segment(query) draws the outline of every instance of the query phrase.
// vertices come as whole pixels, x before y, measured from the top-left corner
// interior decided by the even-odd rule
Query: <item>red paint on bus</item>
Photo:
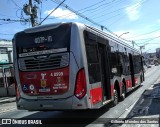
[[[91,99],[91,103],[94,104],[95,104],[102,101],[102,89],[100,86],[99,88],[95,88],[90,90]]]
[[[69,87],[69,67],[66,67],[66,68],[51,70],[44,71],[32,72],[23,72],[21,71],[19,72],[20,80],[23,92],[28,95],[58,95],[63,94],[68,91]]]

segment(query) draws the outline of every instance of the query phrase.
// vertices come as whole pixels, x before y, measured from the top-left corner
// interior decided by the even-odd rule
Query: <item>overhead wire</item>
[[[156,36],[158,37],[155,37],[149,40],[145,41],[139,44],[149,44],[147,42],[153,41],[154,40],[158,38],[160,38],[160,36]],[[159,44],[160,44],[160,43],[159,42]]]
[[[90,8],[91,8],[98,5],[99,4],[101,4],[107,0],[103,0],[101,1],[100,1],[91,5],[86,7],[79,10],[77,11],[82,11],[87,9]],[[115,0],[113,0],[113,1],[114,1]]]
[[[28,23],[26,22],[21,22],[24,20],[28,20],[28,22],[30,22],[29,19],[25,19],[23,15],[23,10],[21,10],[20,22],[22,25],[26,25]]]
[[[10,21],[17,22],[21,22],[19,21],[24,22],[30,22],[27,20],[22,20],[12,19],[8,18],[10,19],[0,19],[1,21],[5,21],[10,22]]]
[[[14,0],[11,0],[14,5],[19,8],[16,12],[16,16],[21,19],[20,20],[21,25],[26,25],[27,22],[23,22],[23,20],[26,20],[23,15],[23,8],[18,5]],[[22,11],[20,12],[20,16],[18,16],[17,12],[18,14],[18,11]],[[28,20],[28,19],[27,18],[27,20]]]
[[[0,33],[2,35],[15,35],[13,34],[12,34]]]
[[[103,0],[101,1],[100,1],[92,5],[86,7],[76,11],[79,11],[77,12],[83,11],[86,9],[90,8],[94,6],[97,6],[99,4],[103,4],[101,3],[107,0]],[[63,16],[67,17],[65,16],[71,16],[73,14],[71,13],[67,13],[69,14],[65,14],[58,17],[65,17]],[[56,17],[54,18],[47,18],[50,19],[56,19]],[[116,0],[112,0],[112,2],[114,1]],[[82,12],[82,13],[83,13],[84,12]]]
[[[1,13],[0,14],[2,16],[15,18],[17,17],[6,15],[5,15]]]
[[[0,14],[0,15],[8,17],[3,19],[1,17],[0,21],[1,21],[0,25],[3,26],[1,25],[6,25],[20,22],[26,22],[24,23],[29,22],[28,20],[23,18],[23,20],[21,15],[21,17],[18,17],[17,10],[16,12],[16,16],[19,18],[21,19],[17,20],[19,19],[15,19],[17,17],[13,16],[10,16],[2,14]],[[19,10],[23,11],[21,10],[23,10],[22,7],[17,4],[15,0],[10,0],[18,9]],[[0,33],[0,35],[7,36],[13,35],[15,34],[4,33]],[[10,18],[15,18],[14,19],[10,19]]]
[[[121,19],[128,14],[125,13],[123,14],[122,15],[122,16],[114,21],[110,24],[107,26],[111,26],[116,23],[120,21],[118,20],[122,20]],[[140,1],[139,5],[140,3],[141,5],[145,3],[147,0],[142,0],[144,1]],[[138,6],[138,5],[137,4],[137,6]],[[131,10],[132,12],[132,9]]]
[[[125,39],[130,39],[143,36],[154,33],[158,31],[160,31],[160,28],[157,29],[152,31],[142,34],[135,36],[127,38]]]
[[[122,14],[121,12],[119,13],[114,15],[102,20],[101,20],[97,22],[101,22],[102,24],[102,22],[110,20]],[[101,16],[94,18],[93,16],[93,19],[96,19],[103,16]]]
[[[83,11],[80,13],[82,13],[94,10],[95,12],[96,9],[100,9],[100,7],[107,5],[113,4],[112,3],[116,0],[112,0],[111,2],[102,3],[104,2],[99,3],[102,5],[97,6],[96,4],[97,7],[86,10],[82,9],[78,10],[79,11]],[[92,5],[92,7],[93,7],[93,6]],[[89,8],[89,7],[88,6],[88,8]]]
[[[94,5],[95,5],[97,4],[93,4],[93,5],[91,5],[87,7],[77,10],[78,13],[79,11],[82,15],[84,12],[82,11],[93,6]],[[73,14],[71,13],[67,13],[69,14],[65,14],[58,17],[64,17],[71,16]],[[50,19],[56,19],[56,17],[52,18],[47,18]],[[114,0],[111,2],[110,3],[114,2],[116,0]],[[96,3],[101,3],[102,1],[98,2]],[[94,17],[92,16],[91,16],[92,18]],[[102,0],[104,1],[106,0]],[[106,5],[106,7],[107,7],[107,6]],[[89,10],[88,9],[88,11],[89,11]],[[112,12],[111,11],[111,13],[112,13]],[[94,14],[94,16],[95,16],[95,15]]]
[[[98,26],[103,30],[104,29],[111,33],[111,34],[116,35],[115,33],[114,33],[105,26],[98,23],[87,17],[80,13],[81,12],[76,11],[67,5],[63,3],[60,5],[62,6],[74,13],[80,17],[84,19],[97,26]],[[62,2],[58,0],[50,0],[53,1],[55,3],[59,4]]]
[[[113,10],[114,11],[108,12],[106,13],[106,11],[103,11],[102,13],[99,14],[102,14],[102,15],[99,15],[96,17],[95,13],[94,15],[92,15],[92,17],[93,19],[96,19],[101,17],[103,17],[110,14],[113,14],[113,13],[120,12],[122,10],[126,9],[127,7],[129,7],[130,5],[125,6],[115,10]],[[135,7],[133,7],[134,9]],[[118,15],[120,15],[120,13]],[[103,13],[103,12],[105,12]],[[99,12],[98,13],[99,13]],[[104,14],[105,13],[105,14]],[[121,14],[122,14],[122,13]]]
[[[13,2],[11,3],[15,3],[13,4],[19,8],[19,9],[23,9],[13,0],[10,0]]]
[[[17,23],[15,22],[6,22],[8,23],[4,23],[0,24],[0,25],[4,25],[13,23]]]
[[[95,8],[89,9],[81,12],[81,13],[84,13],[88,15],[88,14],[91,14],[94,13],[95,14],[94,12],[98,12],[98,10],[104,9],[102,11],[104,12],[104,10],[106,10],[106,7],[107,9],[112,6],[112,3],[114,6],[120,3],[123,2],[122,0],[121,1],[115,2],[113,0],[112,2],[103,4],[103,3],[99,6]],[[89,12],[89,13],[86,13],[86,12]],[[103,6],[105,6],[103,7]],[[125,1],[125,0],[124,1]],[[79,11],[79,10],[78,10]]]
[[[107,21],[118,16],[121,15],[121,13],[118,13],[119,14],[114,15],[106,19],[99,21],[99,22],[103,22],[107,20]],[[107,16],[108,14],[114,13],[118,11],[119,12],[120,10],[124,9],[130,6],[125,6],[125,7],[113,11],[108,13],[107,13]],[[115,23],[121,19],[121,17],[119,19],[111,23],[109,26],[113,25]],[[67,16],[73,15],[71,13],[66,15],[63,15],[58,17],[64,17],[65,16],[66,17]],[[139,1],[138,3],[140,4],[142,2],[142,3],[147,0]],[[58,19],[55,16],[54,18],[48,18],[48,19]],[[93,16],[92,16],[92,20],[97,18],[93,18]],[[76,12],[79,12],[80,10],[83,10],[83,9],[81,9]],[[133,9],[139,5],[133,7]],[[126,14],[123,14],[125,16]],[[102,15],[103,17],[104,15]],[[113,1],[112,1],[113,2]],[[86,8],[85,8],[86,9]],[[99,16],[100,17],[100,16]],[[97,17],[98,18],[98,17]]]
[[[145,40],[143,41],[153,39],[156,37],[149,37],[151,38],[146,38],[138,39],[134,39],[134,41],[138,42],[136,41],[141,41]]]
[[[65,1],[66,0],[63,0],[63,1],[59,3],[59,5],[48,14],[39,24],[40,26],[50,15],[62,5]]]
[[[131,5],[127,5],[127,6],[121,8],[108,13],[97,17],[95,18],[93,16],[93,19],[97,19],[97,18],[110,14],[124,9],[130,6]],[[125,15],[127,14],[119,13],[106,19],[104,19],[98,22],[101,22],[99,23],[106,21],[107,21],[120,15],[126,16]],[[132,7],[131,11],[138,6],[140,5],[138,4],[141,4],[145,2],[147,0],[144,0],[139,2],[138,1],[137,5]],[[121,19],[123,17],[121,17],[119,18],[107,26],[111,26],[112,25]]]
[[[108,27],[111,26],[116,23],[122,19],[124,19],[122,18],[128,14],[124,13],[123,13],[121,17],[112,22],[108,25],[107,24]],[[138,6],[139,6],[140,3],[141,5],[147,1],[148,0],[142,0],[144,1],[139,1],[135,7],[134,5],[132,9],[131,10],[131,11]],[[104,22],[103,20],[102,22]],[[107,20],[107,19],[106,18],[106,20]]]
[[[20,18],[22,17],[18,16],[18,11],[22,11],[22,9],[18,9],[16,12],[16,16],[19,18]]]

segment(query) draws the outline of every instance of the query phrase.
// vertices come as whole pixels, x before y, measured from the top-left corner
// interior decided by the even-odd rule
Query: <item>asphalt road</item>
[[[99,127],[109,126],[107,121],[111,119],[108,118],[122,118],[126,116],[124,115],[129,109],[131,107],[137,102],[142,95],[143,92],[157,81],[160,76],[160,71],[156,71],[160,69],[160,66],[152,66],[154,67],[148,69],[145,75],[145,82],[142,83],[142,86],[139,87],[135,90],[127,94],[127,95],[126,99],[118,104],[117,106],[113,107],[110,105],[108,105],[99,110],[75,111],[59,111],[39,112],[29,112],[25,110],[17,110],[16,107],[15,102],[0,105],[0,118],[8,118],[21,119],[19,118],[28,119],[41,119],[43,124],[43,120],[50,120],[47,122],[53,122],[53,117],[55,121],[55,124],[56,122],[59,124],[50,125],[52,124],[47,124],[53,127],[62,126],[66,127],[66,126],[70,127],[71,126],[75,127],[76,122],[76,126]],[[7,125],[8,126],[21,126],[19,127],[23,126],[19,124],[20,125]],[[24,125],[29,127],[34,125]],[[7,126],[5,125],[0,125],[5,127]],[[39,126],[41,125],[36,125]]]

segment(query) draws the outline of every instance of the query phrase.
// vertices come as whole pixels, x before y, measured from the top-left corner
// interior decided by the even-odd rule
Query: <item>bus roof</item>
[[[23,31],[26,33],[32,33],[37,32],[44,31],[59,27],[60,25],[65,24],[75,24],[80,28],[88,29],[96,33],[101,35],[101,36],[114,41],[115,42],[128,48],[140,54],[140,51],[139,51],[128,44],[126,43],[127,41],[123,39],[123,40],[119,38],[117,37],[119,36],[115,36],[111,34],[98,29],[88,25],[82,23],[76,22],[61,22],[59,23],[55,23],[47,24],[39,26],[34,27],[32,28],[28,28]]]

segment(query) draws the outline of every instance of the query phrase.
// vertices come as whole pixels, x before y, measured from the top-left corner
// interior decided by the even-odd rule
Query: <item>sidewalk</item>
[[[16,100],[16,97],[0,97],[0,104],[8,103],[13,102],[17,101]]]
[[[159,127],[160,125],[160,91],[160,79],[158,79],[153,85],[144,91],[140,98],[139,99],[127,112],[130,112],[124,117],[126,118],[122,118],[124,123],[122,125],[121,123],[113,124],[109,127],[118,127],[116,126],[123,127]],[[124,121],[127,120],[132,122],[129,124]],[[138,123],[133,123],[136,122]],[[142,122],[144,123],[141,123]],[[150,122],[152,123],[149,123]]]

